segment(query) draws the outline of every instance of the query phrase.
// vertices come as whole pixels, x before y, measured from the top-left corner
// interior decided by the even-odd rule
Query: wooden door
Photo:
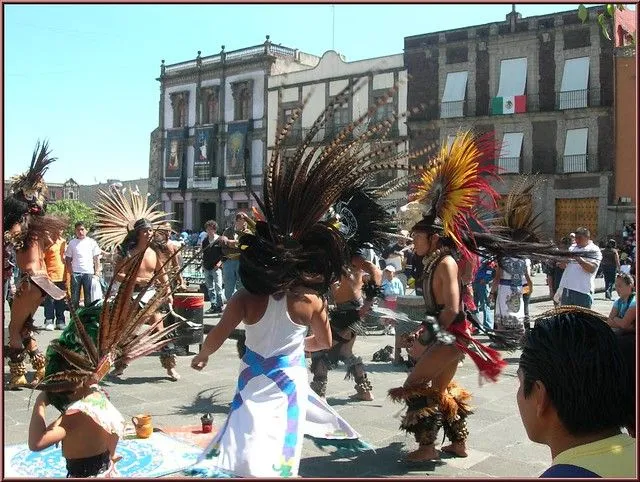
[[[598,214],[599,198],[580,198],[576,199],[556,199],[555,204],[555,238],[557,242],[563,237],[576,230],[579,227],[585,227],[590,230],[592,239],[597,239]]]

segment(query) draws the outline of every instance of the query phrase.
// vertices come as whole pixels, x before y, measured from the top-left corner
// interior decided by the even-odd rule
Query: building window
[[[447,73],[447,77],[441,103],[441,118],[445,118],[464,117],[464,105],[465,101],[468,75],[467,71]]]
[[[245,201],[238,201],[237,204],[237,210],[241,210],[247,212],[249,209],[249,202]]]
[[[587,148],[588,128],[580,128],[567,130],[566,135],[565,146],[563,160],[563,173],[582,172],[587,172]]]
[[[394,99],[392,95],[386,99],[385,103],[380,106],[376,111],[372,119],[374,123],[382,122],[389,119],[395,113]],[[385,94],[386,92],[381,94],[373,96],[373,103],[377,104]]]
[[[491,111],[492,115],[510,114],[526,112],[526,99],[525,94],[526,90],[527,68],[527,58],[516,58],[516,59],[501,60],[499,83],[497,94],[491,101]]]
[[[252,90],[252,81],[245,81],[232,84],[232,94],[234,101],[234,120],[247,120],[251,118]]]
[[[212,88],[206,88],[201,90],[201,124],[213,124],[217,122],[218,118],[218,95],[216,89]]]
[[[302,131],[301,122],[302,118],[301,113],[289,129],[287,136],[283,141],[285,144],[298,143],[302,138]],[[280,123],[281,129],[288,123],[290,118],[293,114],[295,109],[293,106],[288,108],[283,108],[281,111],[281,121]]]
[[[515,132],[511,133],[505,133],[503,137],[498,165],[500,172],[507,174],[516,173],[520,173],[520,162],[523,138],[523,133],[519,132]]]
[[[188,93],[188,92],[173,93],[170,98],[173,112],[173,128],[185,127],[187,124]]]
[[[73,191],[69,191],[67,194],[67,198],[71,200],[75,199],[74,198],[74,194]]]
[[[50,194],[50,199],[54,201],[55,201],[56,197],[56,192],[54,191],[53,190]]]
[[[347,126],[351,123],[351,108],[349,100],[345,99],[341,105],[336,105],[333,114],[327,124],[327,136],[326,140],[332,140]],[[330,102],[334,102],[334,98],[330,98]]]
[[[565,61],[563,74],[560,92],[558,96],[558,108],[561,110],[587,107],[588,103],[589,57],[581,57],[579,58],[569,59]]]

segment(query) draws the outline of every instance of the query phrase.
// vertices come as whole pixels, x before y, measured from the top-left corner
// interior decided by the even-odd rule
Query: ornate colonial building
[[[539,173],[546,181],[534,202],[536,209],[543,212],[544,228],[549,238],[558,238],[582,226],[588,227],[597,241],[613,233],[613,218],[608,210],[614,195],[614,44],[602,36],[597,19],[597,7],[589,7],[589,22],[581,23],[575,10],[523,19],[515,10],[506,16],[506,21],[420,35],[405,38],[405,64],[409,72],[408,106],[426,105],[424,112],[414,117],[408,122],[411,148],[433,141],[445,141],[460,129],[472,128],[481,132],[494,132],[502,146],[497,163],[502,170],[504,182],[495,187],[502,193],[507,192],[513,181],[523,174]]]
[[[305,69],[317,65],[319,58],[294,49],[273,44],[268,35],[264,44],[229,52],[223,46],[219,54],[202,57],[199,51],[196,59],[168,65],[162,62],[160,76],[159,126],[151,135],[149,191],[155,199],[162,201],[164,210],[174,213],[173,217],[186,229],[201,229],[204,222],[211,218],[227,224],[237,210],[249,210],[254,204],[250,189],[260,193],[267,148],[267,95],[266,88],[269,76]]]

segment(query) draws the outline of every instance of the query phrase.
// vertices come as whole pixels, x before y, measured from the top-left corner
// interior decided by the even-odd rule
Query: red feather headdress
[[[492,133],[478,136],[469,131],[460,131],[450,143],[443,144],[435,157],[422,172],[411,202],[404,209],[422,216],[414,225],[414,229],[434,230],[453,240],[463,255],[468,257],[473,239],[470,221],[482,226],[477,214],[480,208],[495,209],[498,194],[488,181],[491,176],[497,179],[495,166],[492,162],[497,152],[497,146]]]

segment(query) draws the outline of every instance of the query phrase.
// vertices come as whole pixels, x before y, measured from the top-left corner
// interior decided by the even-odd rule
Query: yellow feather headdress
[[[486,205],[495,209],[497,193],[487,180],[488,176],[495,176],[495,167],[491,162],[495,157],[497,147],[492,134],[478,136],[470,131],[460,131],[451,142],[443,144],[435,157],[422,172],[414,194],[411,197],[411,202],[403,208],[403,214],[407,219],[416,220],[420,214],[421,218],[414,224],[413,229],[438,232],[442,235],[451,239],[464,254],[468,254],[469,243],[473,238],[469,222],[481,225],[477,218],[478,206]]]
[[[133,231],[135,222],[141,219],[146,219],[154,230],[160,228],[162,224],[169,222],[166,218],[168,214],[155,208],[160,204],[154,203],[149,206],[146,196],[132,190],[122,191],[111,187],[108,192],[98,191],[99,201],[95,208],[98,220],[95,226],[95,238],[104,250],[110,250],[122,244],[129,232]]]

